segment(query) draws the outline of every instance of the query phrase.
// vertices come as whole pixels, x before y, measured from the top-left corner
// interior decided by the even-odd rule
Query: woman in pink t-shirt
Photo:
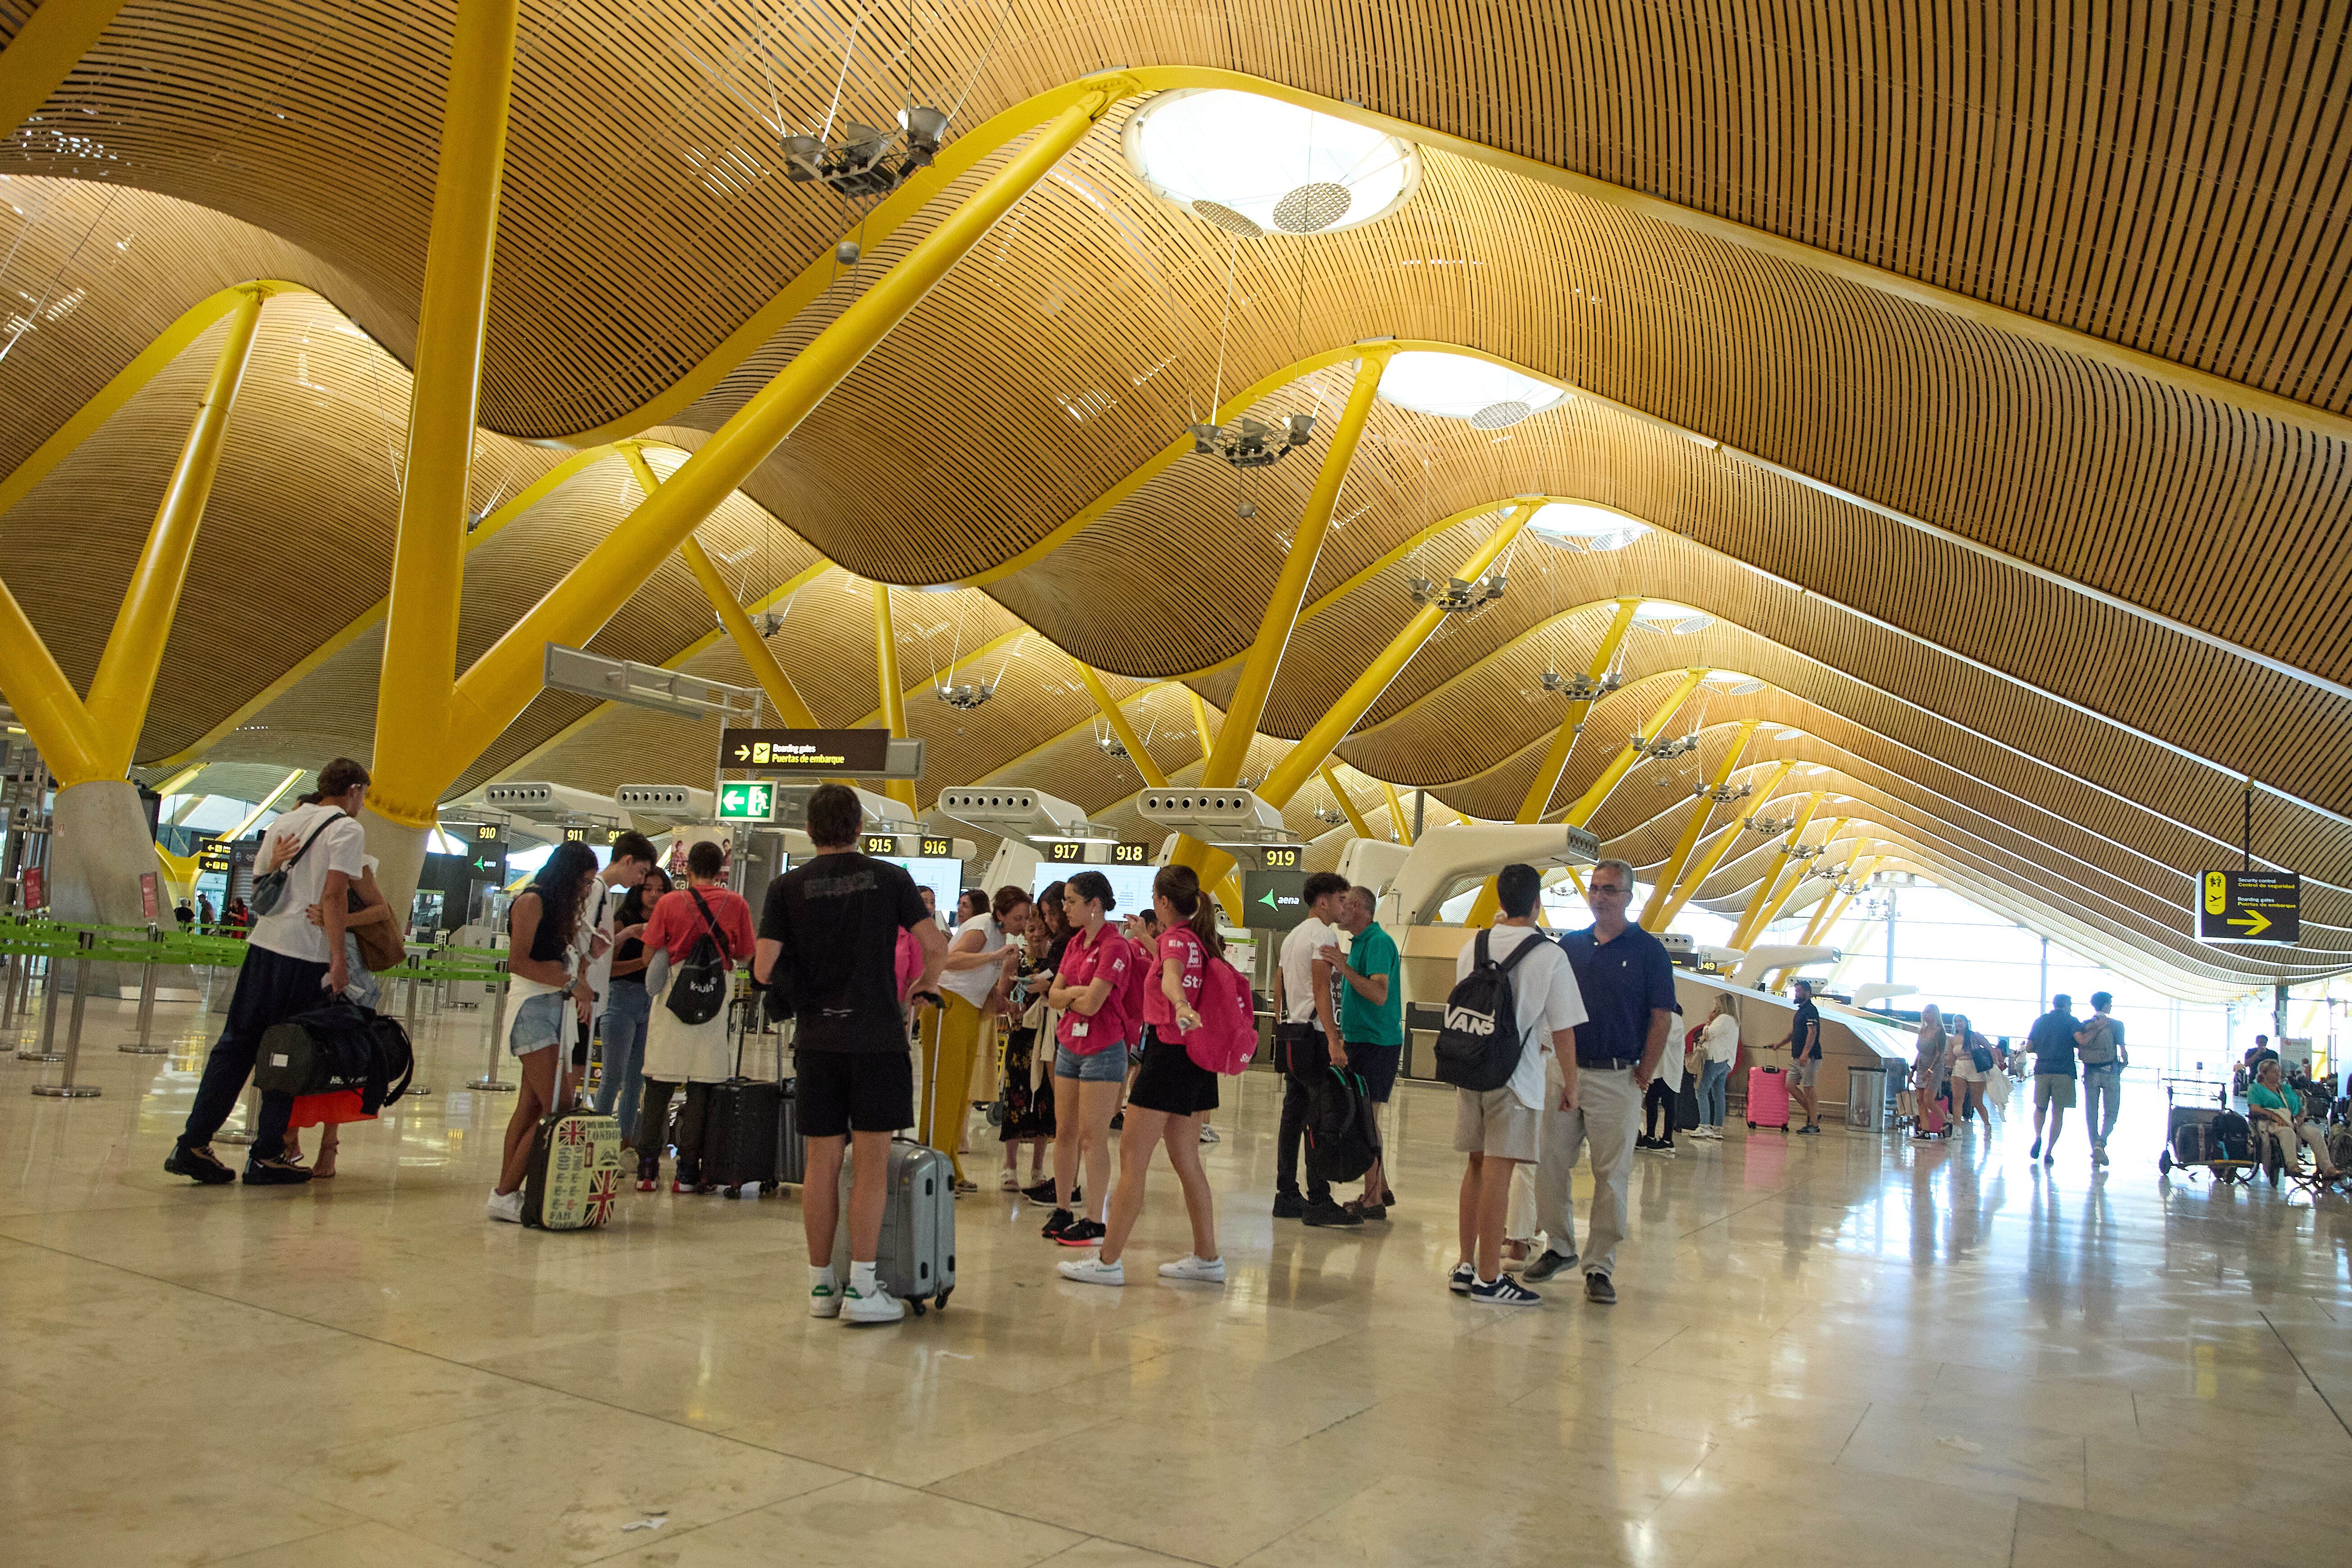
[[[1131,1012],[1143,957],[1107,920],[1117,901],[1108,880],[1099,871],[1081,871],[1064,884],[1064,907],[1074,932],[1048,997],[1049,1006],[1062,1009],[1054,1066],[1055,1114],[1055,1207],[1042,1230],[1046,1238],[1068,1246],[1095,1246],[1106,1234],[1101,1220],[1108,1188],[1109,1122],[1119,1104],[1129,1045],[1139,1038],[1140,1024]],[[1070,1197],[1082,1156],[1092,1214],[1073,1218]]]
[[[1162,1279],[1222,1283],[1226,1275],[1216,1240],[1213,1196],[1199,1158],[1201,1118],[1218,1104],[1217,1074],[1193,1061],[1184,1042],[1170,1037],[1202,1028],[1198,1008],[1212,956],[1222,956],[1223,943],[1215,923],[1213,903],[1191,868],[1171,865],[1158,872],[1153,889],[1159,936],[1140,1004],[1147,1044],[1126,1108],[1120,1179],[1097,1257],[1062,1263],[1057,1271],[1074,1282],[1124,1285],[1123,1249],[1143,1207],[1147,1176],[1154,1148],[1164,1143],[1183,1193],[1194,1240],[1192,1255],[1159,1267]]]

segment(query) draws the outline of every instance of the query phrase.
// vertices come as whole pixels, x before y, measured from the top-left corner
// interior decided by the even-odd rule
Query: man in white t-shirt
[[[187,1123],[163,1168],[207,1186],[232,1183],[236,1175],[211,1152],[210,1142],[243,1092],[265,1031],[280,1021],[320,1009],[341,995],[350,982],[345,930],[351,884],[360,880],[364,867],[364,833],[357,820],[370,780],[365,768],[350,758],[337,758],[320,771],[318,795],[272,821],[253,868],[257,879],[286,869],[287,882],[272,910],[253,925],[223,1032],[210,1053]],[[247,1186],[307,1183],[312,1172],[284,1155],[285,1134],[292,1108],[291,1095],[265,1092],[243,1177]],[[316,904],[322,922],[313,925],[308,913]]]
[[[1533,1305],[1542,1297],[1501,1270],[1501,1251],[1514,1169],[1541,1159],[1547,1063],[1556,1057],[1567,1063],[1564,1079],[1569,1104],[1575,1098],[1574,1039],[1587,1014],[1566,954],[1535,927],[1542,881],[1535,868],[1516,862],[1502,868],[1496,880],[1500,913],[1491,932],[1483,934],[1489,962],[1509,963],[1514,1012],[1522,1047],[1512,1079],[1500,1088],[1481,1092],[1457,1087],[1454,1148],[1467,1156],[1458,1208],[1461,1258],[1449,1280],[1450,1290],[1492,1304]],[[1468,977],[1477,961],[1480,937],[1474,936],[1457,956],[1456,981]]]
[[[1303,1198],[1297,1176],[1311,1089],[1333,1064],[1345,1067],[1348,1060],[1338,1021],[1333,969],[1319,950],[1340,940],[1335,921],[1350,885],[1345,877],[1324,871],[1307,875],[1301,889],[1306,915],[1285,937],[1280,946],[1276,997],[1276,1063],[1286,1080],[1277,1143],[1276,1195],[1272,1213],[1276,1218],[1299,1218],[1311,1227],[1360,1226],[1363,1218],[1333,1200],[1328,1182],[1309,1168]]]

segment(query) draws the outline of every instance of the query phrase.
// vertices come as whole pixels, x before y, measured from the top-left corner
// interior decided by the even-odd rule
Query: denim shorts
[[[1128,1052],[1120,1044],[1115,1043],[1091,1054],[1080,1055],[1065,1046],[1056,1046],[1053,1075],[1057,1079],[1076,1081],[1082,1082],[1123,1082],[1129,1063]]]
[[[562,1043],[567,1037],[566,1027],[576,1008],[571,998],[551,993],[530,997],[516,1009],[509,1023],[509,1051],[517,1058]]]

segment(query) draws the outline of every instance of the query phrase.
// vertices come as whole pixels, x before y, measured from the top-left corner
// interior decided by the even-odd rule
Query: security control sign
[[[719,819],[723,821],[731,821],[766,822],[773,821],[776,786],[768,782],[730,782],[721,786],[719,796]]]
[[[1307,873],[1297,870],[1251,870],[1244,873],[1244,895],[1246,925],[1252,929],[1286,931],[1297,925],[1307,914],[1303,892]]]
[[[887,729],[751,729],[729,727],[722,732],[719,761],[724,768],[772,769],[795,773],[871,776],[887,768],[890,737]]]
[[[2294,944],[2299,940],[2300,878],[2296,873],[2213,870],[2203,873],[2200,879],[2199,936],[2209,941]]]

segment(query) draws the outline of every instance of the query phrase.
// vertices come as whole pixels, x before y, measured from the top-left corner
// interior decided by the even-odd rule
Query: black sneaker
[[[1327,1200],[1320,1203],[1305,1205],[1300,1217],[1308,1227],[1358,1227],[1365,1223],[1362,1216],[1349,1210],[1337,1203]]]
[[[1657,1146],[1654,1139],[1645,1134],[1637,1134],[1634,1145],[1637,1152],[1650,1150]]]
[[[1122,1131],[1124,1126],[1124,1115],[1123,1111],[1115,1113],[1108,1124],[1108,1129],[1112,1131]]]
[[[1050,1206],[1055,1202],[1055,1189],[1053,1180],[1047,1179],[1021,1189],[1021,1196],[1034,1203]]]
[[[1798,1130],[1801,1134],[1817,1135],[1821,1134],[1821,1128],[1819,1124],[1810,1122]]]
[[[1572,1252],[1564,1256],[1548,1248],[1541,1255],[1527,1266],[1523,1271],[1524,1279],[1540,1283],[1563,1269],[1572,1267],[1578,1262],[1578,1255]]]
[[[2029,1158],[2038,1158],[2042,1153],[2042,1139],[2037,1136],[2031,1145],[2029,1151]]]
[[[1278,1219],[1301,1218],[1305,1212],[1305,1204],[1297,1194],[1285,1194],[1277,1193],[1272,1210],[1272,1217]]]
[[[1046,1239],[1057,1241],[1061,1239],[1066,1228],[1074,1223],[1074,1216],[1070,1210],[1057,1207],[1049,1215],[1041,1230],[1041,1235]]]
[[[1587,1274],[1585,1281],[1585,1297],[1590,1303],[1603,1305],[1614,1305],[1618,1300],[1609,1275],[1594,1272]]]
[[[1491,1282],[1474,1281],[1467,1292],[1470,1299],[1481,1303],[1522,1306],[1541,1304],[1541,1294],[1528,1289],[1507,1273],[1503,1273]]]
[[[177,1145],[163,1165],[167,1173],[188,1177],[200,1185],[222,1185],[236,1182],[236,1174],[206,1148],[201,1149]]]
[[[1072,1221],[1054,1239],[1060,1244],[1066,1247],[1092,1247],[1099,1244],[1105,1237],[1105,1226],[1089,1218],[1079,1218]]]
[[[257,1186],[278,1185],[297,1185],[309,1182],[313,1175],[308,1167],[281,1157],[267,1159],[257,1156],[249,1156],[243,1176],[244,1184]]]
[[[1473,1265],[1465,1261],[1457,1264],[1448,1276],[1448,1288],[1451,1292],[1459,1295],[1468,1295],[1476,1281]]]

